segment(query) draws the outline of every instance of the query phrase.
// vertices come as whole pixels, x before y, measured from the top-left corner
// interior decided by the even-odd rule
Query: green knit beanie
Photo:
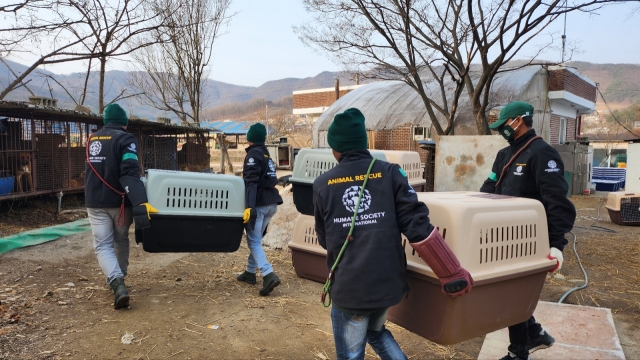
[[[113,103],[108,105],[104,110],[104,115],[103,122],[105,126],[111,123],[116,124],[123,126],[128,126],[128,118],[124,109],[120,105]]]
[[[266,130],[265,126],[261,123],[256,123],[252,125],[251,125],[246,135],[246,138],[248,142],[254,143],[261,144],[265,143],[266,137]]]
[[[349,150],[362,149],[368,149],[368,143],[364,116],[357,108],[349,108],[343,112],[335,115],[334,119],[327,132],[327,141],[330,147],[334,150],[341,153]]]

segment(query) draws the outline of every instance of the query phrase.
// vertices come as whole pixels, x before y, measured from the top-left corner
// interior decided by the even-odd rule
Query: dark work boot
[[[529,353],[539,350],[548,348],[552,346],[555,341],[555,339],[551,336],[544,330],[542,330],[541,333],[534,337],[528,337],[528,347]]]
[[[237,280],[240,281],[248,283],[246,284],[252,284],[250,285],[256,284],[256,275],[255,273],[251,273],[247,271],[244,271],[243,273],[237,276]]]
[[[125,308],[129,306],[129,294],[126,287],[123,278],[116,278],[109,284],[114,294],[114,308],[117,309]]]
[[[273,272],[266,275],[263,278],[263,286],[259,293],[261,296],[265,296],[272,292],[274,288],[278,286],[281,282],[277,275]]]

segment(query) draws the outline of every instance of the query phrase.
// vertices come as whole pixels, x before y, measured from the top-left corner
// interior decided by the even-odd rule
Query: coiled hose
[[[565,293],[562,296],[559,300],[558,303],[563,303],[563,302],[569,294],[570,294],[575,291],[581,290],[587,287],[588,285],[588,276],[582,264],[579,256],[576,249],[577,237],[574,232],[570,232],[573,236],[574,237],[573,244],[573,250],[578,261],[578,263],[584,275],[584,277],[585,281],[583,285],[577,286],[569,290]]]

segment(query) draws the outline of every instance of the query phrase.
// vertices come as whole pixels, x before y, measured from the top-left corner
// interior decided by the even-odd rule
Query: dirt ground
[[[112,306],[112,295],[99,268],[91,246],[92,236],[87,232],[33,247],[16,250],[0,255],[0,359],[335,359],[329,311],[318,304],[322,284],[296,277],[288,250],[268,250],[267,255],[283,283],[268,297],[258,296],[259,284],[252,286],[235,281],[235,276],[243,270],[248,252],[245,241],[236,253],[149,254],[132,241],[129,274],[126,280],[132,295],[130,309],[115,311]],[[599,195],[573,197],[578,213],[575,231],[578,252],[589,277],[589,288],[570,294],[565,303],[611,308],[626,359],[640,359],[640,227],[622,227],[611,223]],[[476,359],[482,345],[483,336],[452,346],[439,346],[392,324],[387,324],[410,359]],[[37,226],[34,211],[49,225],[55,223],[55,199],[29,200],[29,206],[15,206],[9,211],[4,205],[0,210],[0,237]],[[583,283],[583,276],[570,244],[565,249],[565,264],[559,276],[548,277],[541,299],[555,302],[570,288]],[[135,337],[130,345],[122,344],[122,337],[128,333]],[[366,358],[377,358],[369,347]],[[67,209],[82,203],[78,199],[76,204],[64,203]],[[601,216],[595,224],[599,207]]]

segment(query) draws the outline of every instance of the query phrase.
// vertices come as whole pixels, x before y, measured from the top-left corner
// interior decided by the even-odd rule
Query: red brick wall
[[[573,141],[577,138],[576,136],[577,120],[572,118],[567,118],[567,135],[566,137],[567,141]]]
[[[383,130],[375,131],[370,136],[370,138],[373,143],[371,147],[376,149],[383,150],[415,151],[419,153],[421,158],[421,162],[425,163],[427,156],[427,152],[419,147],[418,141],[414,141],[411,127],[410,124],[390,130]]]
[[[550,127],[550,143],[553,145],[558,144],[559,140],[560,119],[561,117],[555,114],[551,114]],[[576,139],[576,119],[566,117],[566,141],[572,141]]]
[[[304,108],[327,107],[334,103],[336,101],[335,96],[335,91],[325,91],[321,92],[298,94],[293,94],[293,108],[300,109]],[[339,97],[343,96],[347,93],[351,91],[351,89],[346,90],[339,90]]]
[[[561,91],[563,90],[569,92],[589,101],[596,102],[596,87],[585,81],[575,74],[567,70],[561,69],[559,70],[552,70],[549,75],[548,84],[549,91]]]

